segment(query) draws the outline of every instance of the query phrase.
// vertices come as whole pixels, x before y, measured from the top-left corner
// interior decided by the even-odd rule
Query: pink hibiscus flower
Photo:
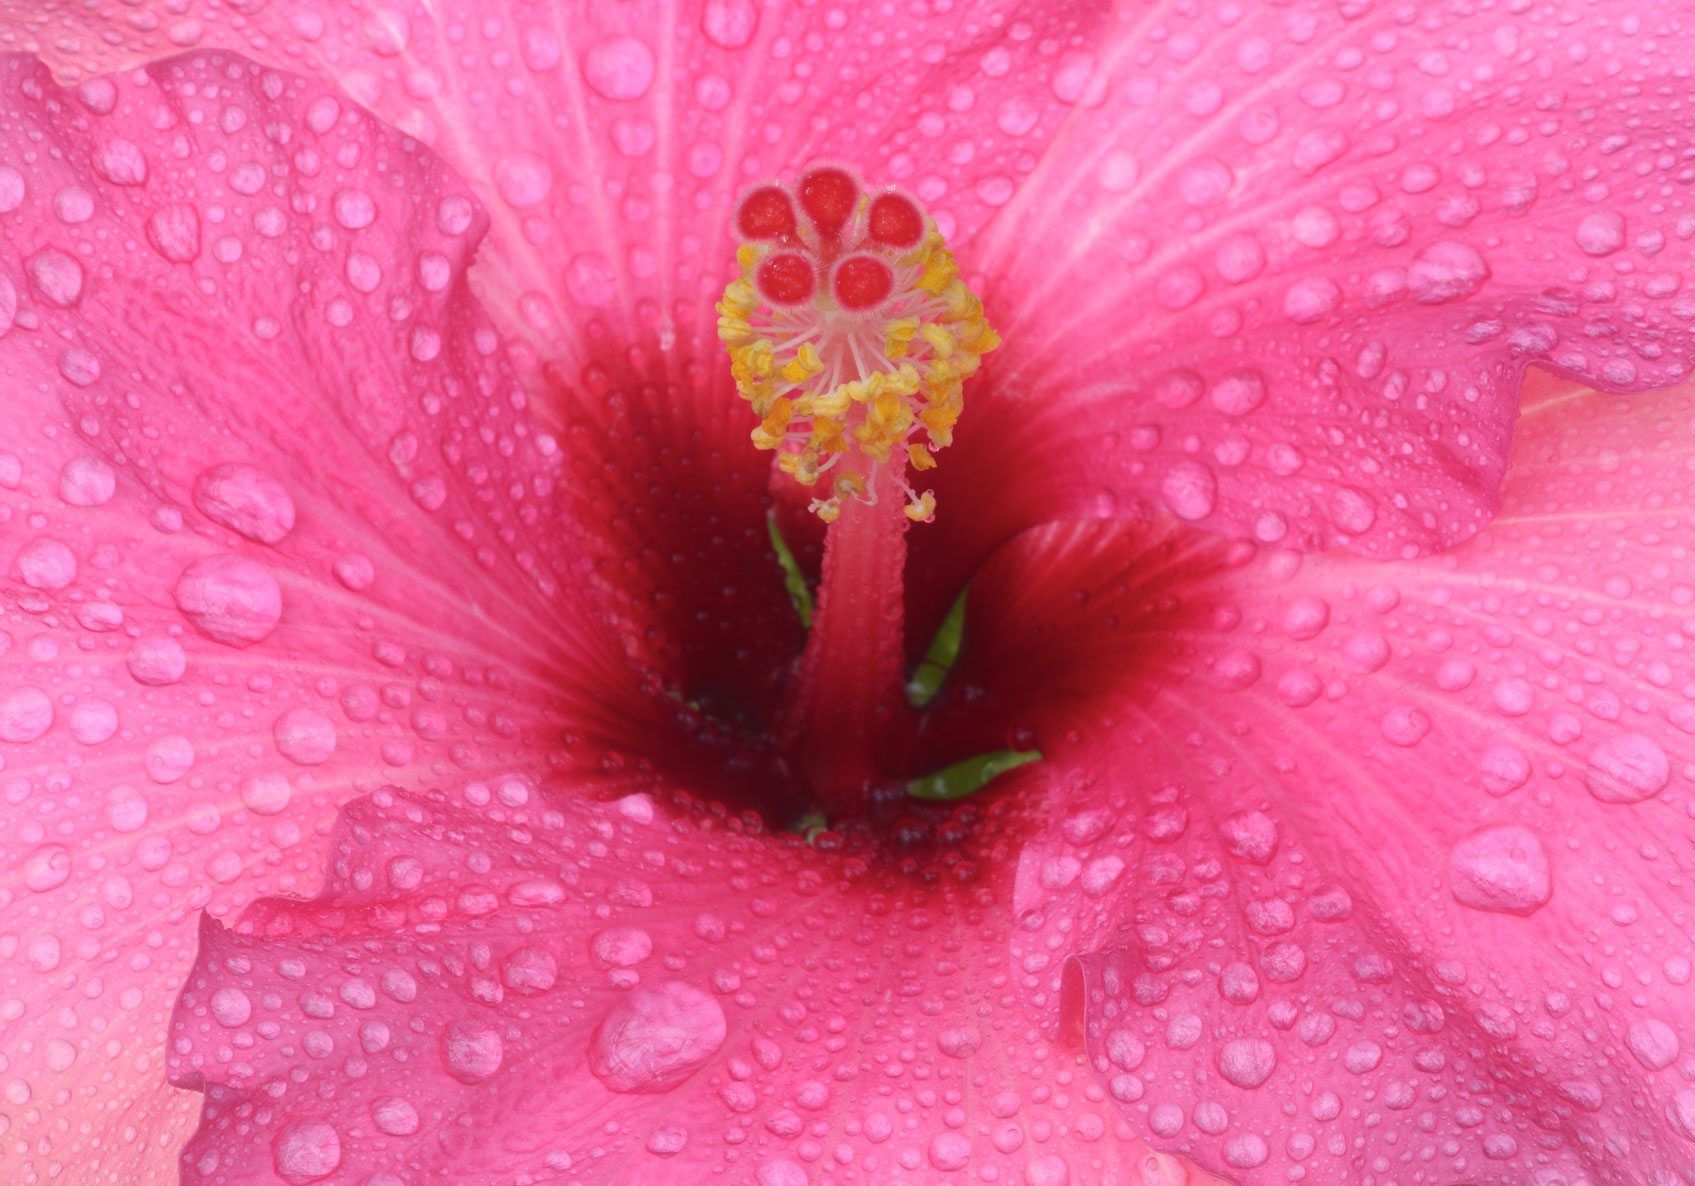
[[[1695,306],[1681,288],[1695,222],[1690,3],[840,4],[571,5],[73,4],[0,4],[0,37],[25,51],[0,65],[0,863],[0,1181],[164,1183],[267,1183],[1007,1183],[1688,1184],[1695,1151],[1691,768],[1695,714],[1694,391],[1617,395],[1678,383],[1695,357]],[[713,307],[734,275],[739,196],[826,158],[922,202],[1003,341],[968,384],[954,440],[914,489],[924,526],[847,502],[826,536],[801,489],[752,446]],[[906,780],[1002,750],[1041,753],[971,798],[923,802]],[[767,535],[771,511],[822,600],[804,631]],[[958,657],[919,662],[969,585]]]

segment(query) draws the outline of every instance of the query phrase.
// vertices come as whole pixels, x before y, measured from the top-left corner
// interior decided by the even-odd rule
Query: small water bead
[[[1191,522],[1206,518],[1215,511],[1218,492],[1217,478],[1213,471],[1201,462],[1181,460],[1173,464],[1161,482],[1160,491],[1167,506],[1180,518]]]
[[[248,464],[230,463],[212,467],[202,472],[195,481],[191,497],[197,509],[209,519],[250,540],[271,545],[281,542],[294,528],[296,513],[293,499],[283,484],[266,472]]]
[[[82,266],[76,259],[57,249],[48,248],[34,254],[25,261],[25,269],[35,290],[42,299],[57,307],[71,307],[78,303],[83,292],[85,276]]]
[[[1626,1035],[1626,1045],[1641,1065],[1650,1070],[1659,1070],[1671,1066],[1680,1053],[1680,1042],[1676,1033],[1668,1024],[1658,1018],[1645,1018],[1632,1023]]]
[[[416,1109],[410,1102],[399,1097],[390,1096],[376,1099],[371,1106],[372,1121],[380,1131],[390,1135],[404,1136],[416,1133],[421,1125],[420,1118]]]
[[[514,950],[502,961],[500,973],[502,982],[508,989],[523,995],[545,992],[555,986],[558,976],[558,963],[553,955],[539,947],[525,946]]]
[[[196,756],[193,746],[189,739],[179,734],[172,734],[158,739],[150,744],[144,754],[143,766],[151,780],[161,785],[168,785],[177,782],[192,769]]]
[[[24,857],[21,863],[24,884],[29,890],[39,893],[50,891],[65,883],[71,877],[72,865],[69,850],[60,844],[48,844],[37,847]]]
[[[1613,211],[1602,210],[1589,213],[1580,221],[1575,233],[1575,239],[1580,249],[1586,254],[1599,257],[1611,254],[1621,248],[1625,242],[1626,228],[1623,216]]]
[[[539,205],[549,197],[553,183],[553,170],[545,160],[530,154],[521,152],[507,155],[494,164],[494,179],[497,190],[510,205],[522,209]]]
[[[1438,241],[1420,249],[1406,273],[1407,288],[1416,302],[1423,304],[1439,304],[1476,294],[1490,277],[1491,271],[1483,256],[1469,245],[1451,241]]]
[[[152,636],[139,639],[131,646],[126,656],[126,665],[131,675],[137,682],[150,687],[168,686],[181,680],[187,669],[187,657],[183,647],[176,639],[163,636]]]
[[[610,1090],[625,1093],[650,1093],[670,1090],[690,1077],[720,1050],[728,1032],[723,1009],[711,995],[685,982],[672,980],[634,988],[605,1015],[591,1038],[589,1054],[591,1072]]]
[[[1219,1072],[1228,1082],[1245,1089],[1257,1088],[1269,1079],[1276,1065],[1276,1049],[1271,1043],[1262,1039],[1242,1038],[1228,1041],[1220,1048],[1217,1058]]]
[[[248,994],[239,988],[227,986],[215,991],[212,995],[209,1007],[215,1021],[226,1028],[236,1029],[245,1025],[252,1016],[252,1002]]]
[[[1298,281],[1287,290],[1284,300],[1284,309],[1291,321],[1301,325],[1312,324],[1330,316],[1340,307],[1342,296],[1341,288],[1330,278],[1322,276],[1312,276]]]

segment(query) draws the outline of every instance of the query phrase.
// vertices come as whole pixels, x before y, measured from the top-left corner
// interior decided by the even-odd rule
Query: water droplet
[[[1459,842],[1451,850],[1448,863],[1451,892],[1458,902],[1478,910],[1529,915],[1551,899],[1552,887],[1548,854],[1537,836],[1519,825],[1496,825],[1482,830]]]
[[[300,765],[307,766],[321,765],[333,755],[337,744],[337,732],[331,719],[321,712],[309,708],[297,707],[284,712],[273,723],[273,736],[278,750],[283,756]]]
[[[1276,1064],[1276,1049],[1271,1043],[1262,1039],[1240,1038],[1225,1043],[1218,1052],[1217,1063],[1220,1074],[1229,1082],[1245,1089],[1255,1088],[1263,1084],[1270,1076]]]
[[[709,41],[725,49],[739,49],[751,44],[759,23],[759,12],[752,0],[706,0],[702,17],[702,29]]]
[[[198,258],[201,248],[201,231],[199,214],[196,207],[189,204],[177,203],[161,207],[150,216],[146,226],[146,236],[149,243],[162,258],[174,263],[189,263]]]
[[[174,589],[175,602],[186,618],[208,637],[231,646],[246,647],[267,638],[281,620],[282,592],[271,572],[253,560],[231,554],[218,554],[197,559],[185,568]]]
[[[1298,281],[1285,293],[1284,308],[1289,318],[1297,324],[1311,324],[1323,319],[1335,312],[1340,305],[1342,297],[1341,289],[1333,280],[1323,276],[1312,276]]]
[[[35,892],[47,892],[65,883],[71,875],[71,859],[69,851],[63,845],[47,844],[38,847],[25,856],[22,863],[23,879],[27,888]]]
[[[1590,756],[1585,782],[1587,788],[1596,799],[1609,803],[1637,803],[1656,796],[1669,785],[1671,771],[1668,757],[1659,744],[1644,734],[1626,734],[1607,739],[1598,745]]]
[[[131,647],[126,658],[126,664],[133,678],[143,685],[156,687],[170,685],[181,679],[186,670],[186,654],[180,643],[169,637],[150,637],[137,640]]]
[[[609,1090],[632,1093],[662,1092],[682,1083],[715,1055],[728,1035],[723,1009],[711,995],[689,984],[676,980],[637,987],[611,1009],[594,1032],[590,1047],[590,1068]]]
[[[1581,250],[1592,256],[1606,256],[1623,246],[1625,239],[1625,224],[1623,216],[1613,211],[1595,211],[1585,216],[1580,222],[1576,232],[1576,241]]]
[[[1651,1070],[1658,1070],[1670,1066],[1676,1059],[1680,1051],[1680,1043],[1676,1033],[1667,1023],[1656,1018],[1645,1018],[1632,1023],[1627,1034],[1626,1042],[1634,1057],[1645,1067]]]
[[[9,689],[0,694],[0,741],[22,744],[35,741],[47,732],[54,720],[54,711],[51,701],[41,689],[28,685]]]
[[[606,39],[589,48],[583,57],[582,74],[589,87],[604,98],[620,101],[634,100],[646,94],[654,78],[655,60],[650,48],[639,39],[627,35]]]
[[[116,474],[112,467],[102,459],[91,457],[78,457],[67,462],[59,474],[59,496],[69,505],[81,507],[103,506],[114,496],[116,485]]]
[[[286,537],[295,524],[295,506],[286,488],[272,476],[251,465],[232,463],[210,467],[196,478],[192,495],[194,504],[207,518],[250,540],[274,545]]]
[[[496,162],[494,169],[495,184],[502,197],[511,205],[518,208],[532,207],[545,201],[551,191],[553,180],[553,171],[546,161],[534,155],[519,152],[507,155]]]
[[[1161,493],[1167,505],[1178,517],[1188,521],[1200,520],[1211,514],[1215,507],[1217,495],[1217,478],[1208,467],[1198,462],[1187,460],[1180,460],[1172,465],[1161,483]]]
[[[504,1055],[504,1044],[497,1030],[491,1025],[475,1019],[466,1019],[452,1023],[443,1034],[441,1049],[443,1064],[452,1077],[468,1085],[486,1081],[500,1069]]]
[[[1438,241],[1427,246],[1418,252],[1406,274],[1407,285],[1415,301],[1422,304],[1436,304],[1469,296],[1477,292],[1491,274],[1486,261],[1476,250],[1466,244],[1450,241]]]
[[[47,537],[41,537],[30,542],[20,549],[15,561],[18,572],[25,584],[34,589],[54,591],[66,588],[75,580],[78,568],[76,557],[63,542]]]
[[[312,1119],[296,1121],[279,1131],[272,1144],[273,1165],[276,1173],[290,1183],[301,1184],[315,1182],[333,1173],[340,1166],[342,1154],[339,1135],[334,1127],[325,1121]]]

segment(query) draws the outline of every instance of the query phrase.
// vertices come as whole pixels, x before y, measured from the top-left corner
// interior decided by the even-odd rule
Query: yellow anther
[[[803,343],[795,357],[783,366],[781,374],[786,381],[798,384],[822,371],[823,363],[816,351],[810,343]]]
[[[933,492],[927,490],[920,495],[915,502],[911,502],[904,508],[906,516],[914,522],[926,522],[934,516],[936,502]]]
[[[915,471],[922,471],[935,468],[937,464],[936,459],[924,445],[914,443],[909,445],[907,450],[909,462]]]

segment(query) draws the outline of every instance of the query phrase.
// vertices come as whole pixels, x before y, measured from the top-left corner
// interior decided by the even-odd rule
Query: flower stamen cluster
[[[778,467],[806,487],[829,478],[826,490],[809,507],[826,522],[835,521],[846,498],[874,505],[877,471],[893,462],[910,519],[924,522],[935,514],[935,494],[915,489],[905,474],[935,468],[935,451],[948,446],[963,406],[962,385],[999,341],[935,226],[912,198],[891,190],[869,196],[845,170],[823,165],[804,174],[793,192],[772,183],[748,193],[737,212],[739,271],[718,306],[718,333],[729,349],[736,387],[760,419],[750,436],[759,449],[778,451]]]

